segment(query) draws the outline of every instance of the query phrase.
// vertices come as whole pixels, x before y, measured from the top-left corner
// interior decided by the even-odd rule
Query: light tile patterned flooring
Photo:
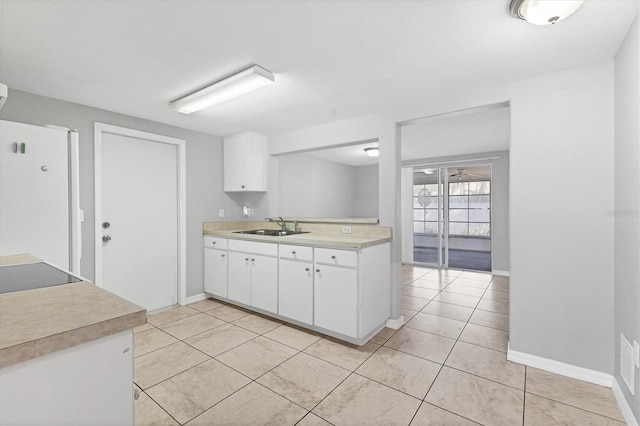
[[[622,425],[624,420],[609,389],[506,361],[506,350],[508,337],[509,287],[507,278],[478,273],[422,268],[404,264],[402,269],[404,326],[399,330],[384,329],[365,346],[356,347],[212,300],[206,300],[149,316],[147,324],[135,329],[135,385],[141,394],[136,403],[136,425],[280,424],[285,425],[444,425],[550,425],[561,424],[586,425]]]

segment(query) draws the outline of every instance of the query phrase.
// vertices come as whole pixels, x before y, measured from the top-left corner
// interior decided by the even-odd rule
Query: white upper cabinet
[[[224,138],[224,192],[267,192],[268,171],[268,145],[266,136],[254,133],[247,132],[229,136]]]

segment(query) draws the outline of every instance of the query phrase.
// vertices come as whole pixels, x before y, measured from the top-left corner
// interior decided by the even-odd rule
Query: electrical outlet
[[[352,232],[352,227],[350,226],[342,226],[342,233],[345,234],[351,234]]]
[[[640,346],[637,341],[634,341],[633,343],[634,355],[634,361],[636,368],[640,368]]]
[[[219,209],[219,218],[223,218],[224,216],[224,209]]]

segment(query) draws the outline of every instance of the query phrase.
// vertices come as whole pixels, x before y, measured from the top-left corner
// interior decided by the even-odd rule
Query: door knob
[[[109,235],[105,235],[102,237],[102,241],[106,243],[107,242],[111,240],[111,237]]]

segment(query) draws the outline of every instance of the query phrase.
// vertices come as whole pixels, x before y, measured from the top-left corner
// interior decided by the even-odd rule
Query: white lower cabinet
[[[230,300],[245,304],[250,306],[251,300],[251,259],[249,254],[242,253],[230,252],[229,255],[228,293],[228,297]]]
[[[354,338],[358,338],[358,274],[356,269],[317,264],[315,271],[314,294],[314,325]]]
[[[134,425],[134,396],[132,384],[133,374],[133,331],[129,329],[119,333],[97,339],[0,369],[0,425]]]
[[[204,291],[216,296],[227,298],[228,266],[227,239],[210,236],[204,236]]]
[[[204,249],[204,291],[213,295],[227,298],[227,284],[228,258],[226,250],[208,249]]]
[[[278,263],[277,259],[264,256],[255,255],[252,257],[251,272],[251,306],[271,312],[277,313],[278,309]]]
[[[390,245],[386,243],[360,249],[342,249],[259,242],[241,239],[209,239],[208,244],[205,236],[205,291],[221,298],[274,315],[279,318],[305,325],[312,329],[358,344],[363,344],[383,327],[390,314]]]
[[[306,262],[284,259],[281,258],[279,262],[279,296],[278,313],[283,316],[309,325],[313,325],[313,288],[314,284],[313,275],[313,264],[310,262]]]
[[[229,240],[228,300],[255,307],[268,312],[277,313],[278,297],[278,261],[276,257],[277,253],[277,245],[273,244],[236,240]]]

